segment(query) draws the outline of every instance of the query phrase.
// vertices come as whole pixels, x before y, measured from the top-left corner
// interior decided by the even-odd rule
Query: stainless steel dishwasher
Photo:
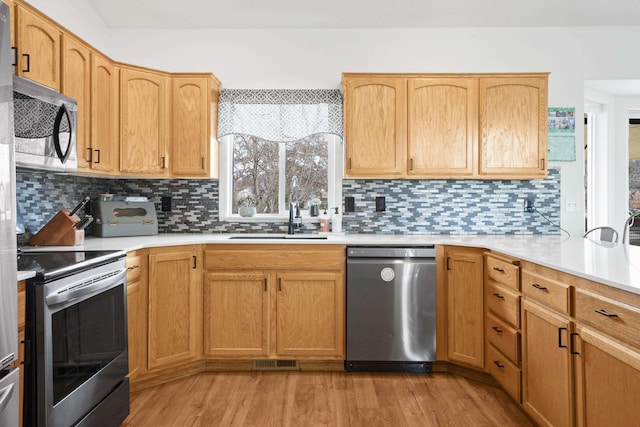
[[[346,353],[345,370],[350,371],[386,371],[431,372],[431,362],[436,360],[436,273],[435,250],[433,246],[414,247],[347,247],[346,320]]]

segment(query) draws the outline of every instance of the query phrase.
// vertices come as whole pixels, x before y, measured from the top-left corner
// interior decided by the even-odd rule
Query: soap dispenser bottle
[[[320,232],[329,232],[329,217],[327,213],[326,208],[322,215],[321,213],[320,220]]]
[[[339,212],[339,208],[335,206],[335,213],[331,219],[331,231],[334,233],[341,233],[342,231],[342,216]]]

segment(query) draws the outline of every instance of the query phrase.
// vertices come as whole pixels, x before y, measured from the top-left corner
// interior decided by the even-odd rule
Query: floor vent
[[[266,359],[262,360],[253,360],[253,370],[299,370],[298,360],[281,360]]]

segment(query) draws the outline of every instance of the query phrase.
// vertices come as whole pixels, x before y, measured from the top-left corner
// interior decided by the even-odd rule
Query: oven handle
[[[126,275],[126,268],[124,269],[114,270],[110,272],[79,281],[46,296],[45,300],[48,306],[60,304],[92,294],[101,292],[124,282]]]

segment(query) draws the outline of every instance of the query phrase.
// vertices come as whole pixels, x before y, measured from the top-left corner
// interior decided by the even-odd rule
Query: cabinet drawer
[[[518,294],[504,287],[490,281],[485,284],[485,300],[487,308],[492,312],[516,328],[520,328],[520,298]]]
[[[535,273],[524,270],[522,272],[522,292],[525,296],[542,303],[547,306],[555,309],[565,314],[570,314],[570,286],[558,281],[546,278]]]
[[[640,348],[640,316],[640,308],[625,304],[579,289],[577,289],[575,295],[575,317],[579,320],[594,326],[613,337],[617,338],[634,346]]]
[[[515,265],[511,263],[497,258],[487,254],[486,259],[486,271],[489,278],[503,285],[516,290],[519,290],[519,266]]]
[[[517,402],[521,402],[521,370],[511,362],[494,347],[490,343],[487,347],[487,370],[498,382]]]
[[[488,342],[490,343],[503,353],[512,362],[517,365],[519,364],[519,335],[518,331],[510,326],[505,322],[488,312],[485,317],[485,336]]]
[[[128,255],[126,258],[127,276],[127,282],[133,282],[140,279],[142,267],[141,262],[141,257],[137,255],[133,256]]]

